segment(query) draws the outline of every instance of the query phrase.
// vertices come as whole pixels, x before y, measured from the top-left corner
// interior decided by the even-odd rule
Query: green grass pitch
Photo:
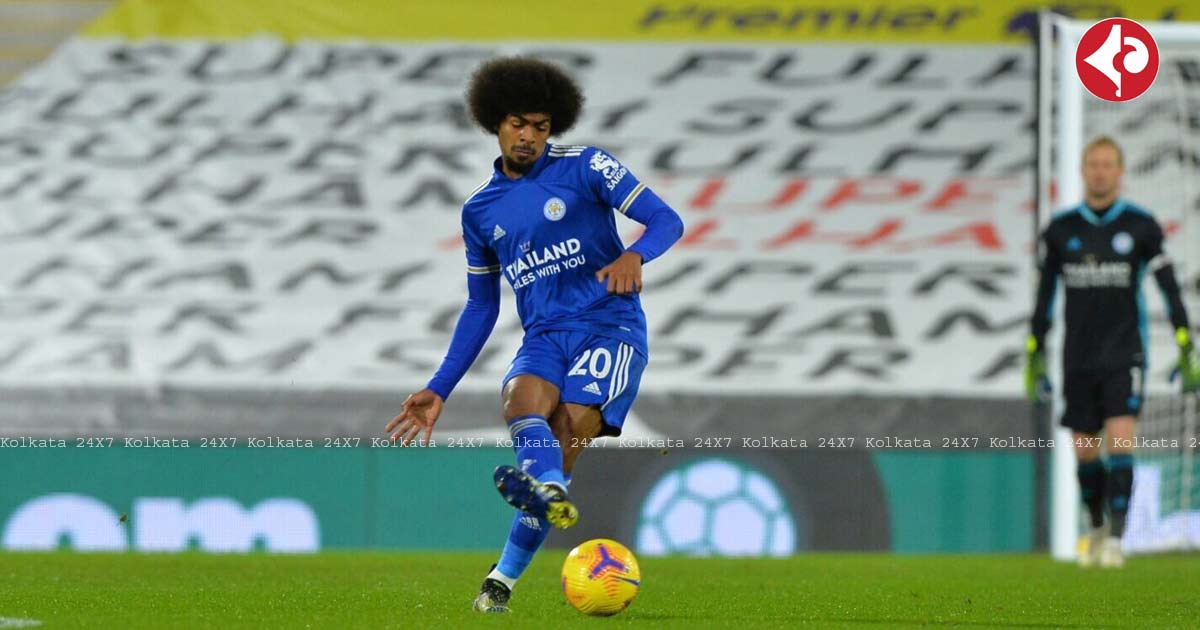
[[[1033,555],[912,556],[849,554],[812,554],[779,560],[642,558],[643,589],[629,610],[613,618],[587,618],[566,605],[557,584],[562,552],[542,552],[516,589],[510,615],[480,615],[469,608],[494,553],[361,553],[287,556],[267,555],[0,553],[0,627],[22,620],[39,620],[39,628],[192,628],[397,628],[629,626],[651,628],[829,627],[834,628],[962,627],[1085,628],[1114,627],[1179,628],[1200,626],[1200,558],[1193,556],[1134,558],[1121,570],[1086,570]]]

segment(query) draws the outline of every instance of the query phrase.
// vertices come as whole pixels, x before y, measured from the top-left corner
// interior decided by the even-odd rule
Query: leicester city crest
[[[1127,255],[1133,250],[1134,242],[1133,237],[1128,233],[1123,231],[1114,235],[1111,243],[1114,251],[1119,254],[1123,255]]]
[[[553,197],[546,201],[543,207],[543,213],[546,219],[553,221],[557,221],[561,219],[565,216],[566,209],[566,205],[564,201],[557,197]]]

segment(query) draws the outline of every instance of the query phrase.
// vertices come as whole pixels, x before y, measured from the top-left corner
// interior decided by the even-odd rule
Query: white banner
[[[585,119],[562,142],[601,145],[614,153],[684,216],[688,230],[676,248],[648,267],[644,302],[650,324],[651,360],[642,391],[673,392],[872,393],[1019,396],[1022,343],[1031,296],[1031,55],[1018,47],[729,47],[637,44],[485,47],[447,44],[399,45],[276,41],[121,41],[78,38],[0,97],[0,385],[180,386],[282,389],[413,388],[426,381],[443,354],[466,291],[458,204],[490,172],[496,140],[470,125],[461,97],[471,69],[494,53],[530,53],[565,63],[580,80],[588,97]],[[522,335],[508,296],[497,331],[461,389],[493,392]],[[641,227],[622,218],[618,224],[630,243]]]

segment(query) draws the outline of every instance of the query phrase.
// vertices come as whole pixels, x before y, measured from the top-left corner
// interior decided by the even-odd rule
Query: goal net
[[[1039,232],[1057,208],[1071,206],[1083,198],[1080,168],[1082,147],[1095,136],[1110,135],[1122,146],[1125,162],[1122,196],[1152,211],[1168,233],[1167,250],[1173,260],[1194,328],[1200,318],[1197,283],[1200,272],[1200,134],[1200,23],[1141,22],[1159,44],[1161,69],[1149,91],[1131,101],[1115,103],[1096,98],[1083,87],[1076,72],[1075,55],[1079,39],[1094,22],[1072,20],[1043,13],[1039,35],[1038,120],[1038,224]],[[1146,396],[1135,446],[1135,488],[1123,544],[1127,554],[1200,548],[1200,478],[1195,397],[1180,395],[1178,383],[1167,382],[1177,355],[1162,299],[1153,279],[1147,275],[1143,288],[1149,339]],[[1075,476],[1075,461],[1067,431],[1057,428],[1061,398],[1052,413],[1056,436],[1052,467],[1051,551],[1056,558],[1071,559],[1085,526]],[[1061,313],[1056,317],[1058,341],[1052,348],[1061,348]]]

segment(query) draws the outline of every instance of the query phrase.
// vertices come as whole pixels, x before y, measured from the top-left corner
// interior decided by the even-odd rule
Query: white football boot
[[[1099,559],[1100,566],[1104,568],[1120,568],[1124,566],[1124,557],[1121,545],[1121,539],[1114,536],[1108,536],[1103,541]]]
[[[1089,530],[1086,539],[1086,547],[1078,556],[1077,560],[1080,567],[1085,568],[1089,568],[1099,565],[1105,541],[1108,537],[1108,527],[1106,523],[1099,527],[1094,527]]]

